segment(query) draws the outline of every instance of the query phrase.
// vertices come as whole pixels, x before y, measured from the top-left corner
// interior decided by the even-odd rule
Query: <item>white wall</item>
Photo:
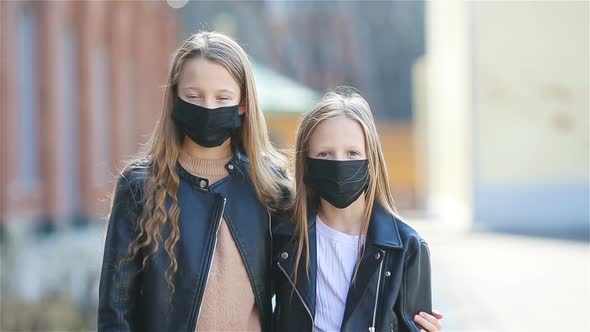
[[[464,1],[432,1],[427,4],[427,16],[426,79],[426,116],[417,114],[416,118],[422,130],[416,133],[424,139],[427,164],[423,176],[426,180],[426,189],[428,193],[425,203],[429,211],[444,220],[456,224],[465,224],[471,220],[471,190],[472,184],[471,171],[471,112],[470,75],[468,9]]]
[[[474,58],[475,107],[474,112],[475,174],[474,209],[476,222],[496,225],[503,228],[544,229],[562,228],[581,229],[588,225],[589,142],[588,138],[589,82],[589,27],[587,2],[479,2],[473,3],[474,37]]]
[[[472,2],[450,0],[427,2],[427,51],[424,62],[417,62],[415,69],[416,87],[424,89],[427,98],[417,102],[416,129],[420,139],[418,149],[423,166],[421,187],[426,194],[427,209],[436,216],[457,224],[472,223],[479,227],[548,234],[569,233],[588,238],[590,197],[589,190],[589,101],[590,49],[589,2]]]

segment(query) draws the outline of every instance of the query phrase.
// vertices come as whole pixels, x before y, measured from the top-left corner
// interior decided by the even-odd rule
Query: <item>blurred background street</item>
[[[410,223],[429,241],[431,252],[433,287],[433,306],[446,315],[443,324],[446,331],[590,331],[590,321],[581,319],[590,308],[588,297],[590,290],[589,248],[587,242],[484,232],[471,232],[467,230],[454,229],[427,220],[409,219]]]
[[[145,0],[123,1],[63,1],[1,0],[0,5],[0,213],[0,331],[95,331],[99,274],[113,179],[147,140],[162,110],[163,88],[173,51],[185,37],[200,30],[219,30],[235,37],[252,59],[261,108],[265,114],[273,142],[282,149],[292,148],[299,117],[329,89],[343,84],[357,87],[369,101],[376,118],[394,194],[401,215],[429,241],[432,259],[434,307],[445,314],[446,331],[590,331],[590,203],[590,2],[586,1],[227,1]]]

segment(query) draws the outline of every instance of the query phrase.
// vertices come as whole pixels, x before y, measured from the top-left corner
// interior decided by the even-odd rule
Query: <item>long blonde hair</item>
[[[366,206],[361,227],[361,234],[367,234],[372,210],[375,201],[390,213],[397,215],[393,197],[390,189],[385,161],[373,116],[369,105],[356,89],[348,87],[339,87],[329,92],[303,117],[297,132],[295,159],[295,187],[294,212],[296,227],[296,231],[294,239],[298,241],[298,246],[295,263],[294,276],[296,278],[304,250],[306,272],[309,272],[309,256],[308,211],[317,211],[319,203],[319,196],[309,187],[304,182],[304,178],[307,167],[306,163],[311,135],[318,124],[328,119],[341,115],[345,116],[358,122],[362,127],[365,138],[368,163],[368,169],[370,180],[365,194]],[[360,261],[357,259],[357,268]],[[362,256],[361,250],[358,257]]]
[[[250,177],[258,197],[271,213],[283,209],[282,204],[287,204],[290,196],[290,185],[287,178],[277,171],[286,169],[287,159],[275,149],[270,141],[264,116],[259,107],[254,78],[251,64],[244,50],[229,36],[216,32],[199,32],[186,39],[175,53],[165,89],[163,111],[148,143],[137,159],[147,160],[146,167],[149,171],[143,189],[145,196],[144,204],[138,222],[138,232],[135,239],[131,244],[126,259],[131,259],[143,250],[150,250],[143,257],[141,270],[145,268],[148,258],[160,249],[164,227],[168,224],[171,230],[164,244],[164,248],[170,259],[170,264],[166,272],[166,280],[174,293],[173,276],[178,268],[174,249],[180,238],[179,222],[180,206],[177,196],[180,180],[176,170],[178,158],[184,136],[170,116],[178,93],[179,76],[186,61],[198,57],[204,57],[224,66],[240,86],[241,104],[245,106],[246,112],[242,127],[231,139],[232,145],[244,151],[249,159]],[[166,200],[171,197],[171,207],[166,209]]]

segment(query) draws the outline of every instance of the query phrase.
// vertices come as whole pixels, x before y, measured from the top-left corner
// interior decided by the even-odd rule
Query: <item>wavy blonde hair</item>
[[[297,132],[295,158],[295,198],[293,204],[296,228],[294,240],[298,241],[298,246],[295,263],[294,275],[295,279],[305,250],[305,272],[309,273],[309,237],[307,223],[308,211],[316,211],[319,205],[319,195],[304,183],[304,178],[307,167],[307,159],[310,139],[316,126],[321,122],[337,116],[343,115],[358,122],[364,131],[368,163],[369,183],[365,194],[366,206],[361,227],[361,234],[367,234],[372,210],[375,201],[393,215],[398,215],[389,184],[386,165],[374,119],[369,105],[356,89],[349,87],[339,87],[329,92],[302,118]],[[363,255],[359,249],[359,258]],[[358,269],[359,259],[355,271]]]
[[[184,136],[171,117],[175,99],[178,94],[179,78],[184,65],[188,60],[203,56],[224,66],[240,86],[241,96],[240,104],[246,107],[245,118],[242,127],[231,139],[232,145],[244,151],[249,159],[250,176],[258,198],[271,213],[281,210],[286,198],[290,197],[290,185],[287,178],[277,170],[285,170],[287,159],[275,149],[270,141],[264,116],[259,107],[252,67],[247,55],[237,42],[228,36],[217,32],[199,32],[186,39],[175,53],[165,88],[163,112],[144,151],[138,156],[136,160],[146,160],[147,178],[143,187],[145,198],[143,207],[138,220],[138,232],[135,239],[130,245],[126,259],[130,260],[144,250],[148,252],[143,257],[141,271],[145,268],[149,257],[159,251],[162,244],[162,232],[167,224],[170,228],[170,232],[163,244],[165,250],[170,259],[170,264],[166,272],[166,280],[174,293],[173,276],[178,268],[174,249],[180,238],[179,221],[180,207],[177,195],[179,184],[179,176],[176,170],[178,158]],[[171,198],[171,206],[167,210],[166,205],[167,198]]]

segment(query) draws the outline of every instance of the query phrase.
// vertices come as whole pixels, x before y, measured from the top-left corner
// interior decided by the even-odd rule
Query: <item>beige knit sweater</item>
[[[250,281],[243,261],[225,220],[222,219],[218,234],[218,238],[206,288],[201,307],[201,311],[197,325],[197,331],[261,331],[259,315]],[[200,159],[181,151],[179,162],[183,168],[193,175],[209,179],[210,185],[228,175],[225,165],[231,160],[231,151],[228,151],[229,155],[225,158],[212,160],[208,159]],[[196,219],[195,222],[204,222]]]

